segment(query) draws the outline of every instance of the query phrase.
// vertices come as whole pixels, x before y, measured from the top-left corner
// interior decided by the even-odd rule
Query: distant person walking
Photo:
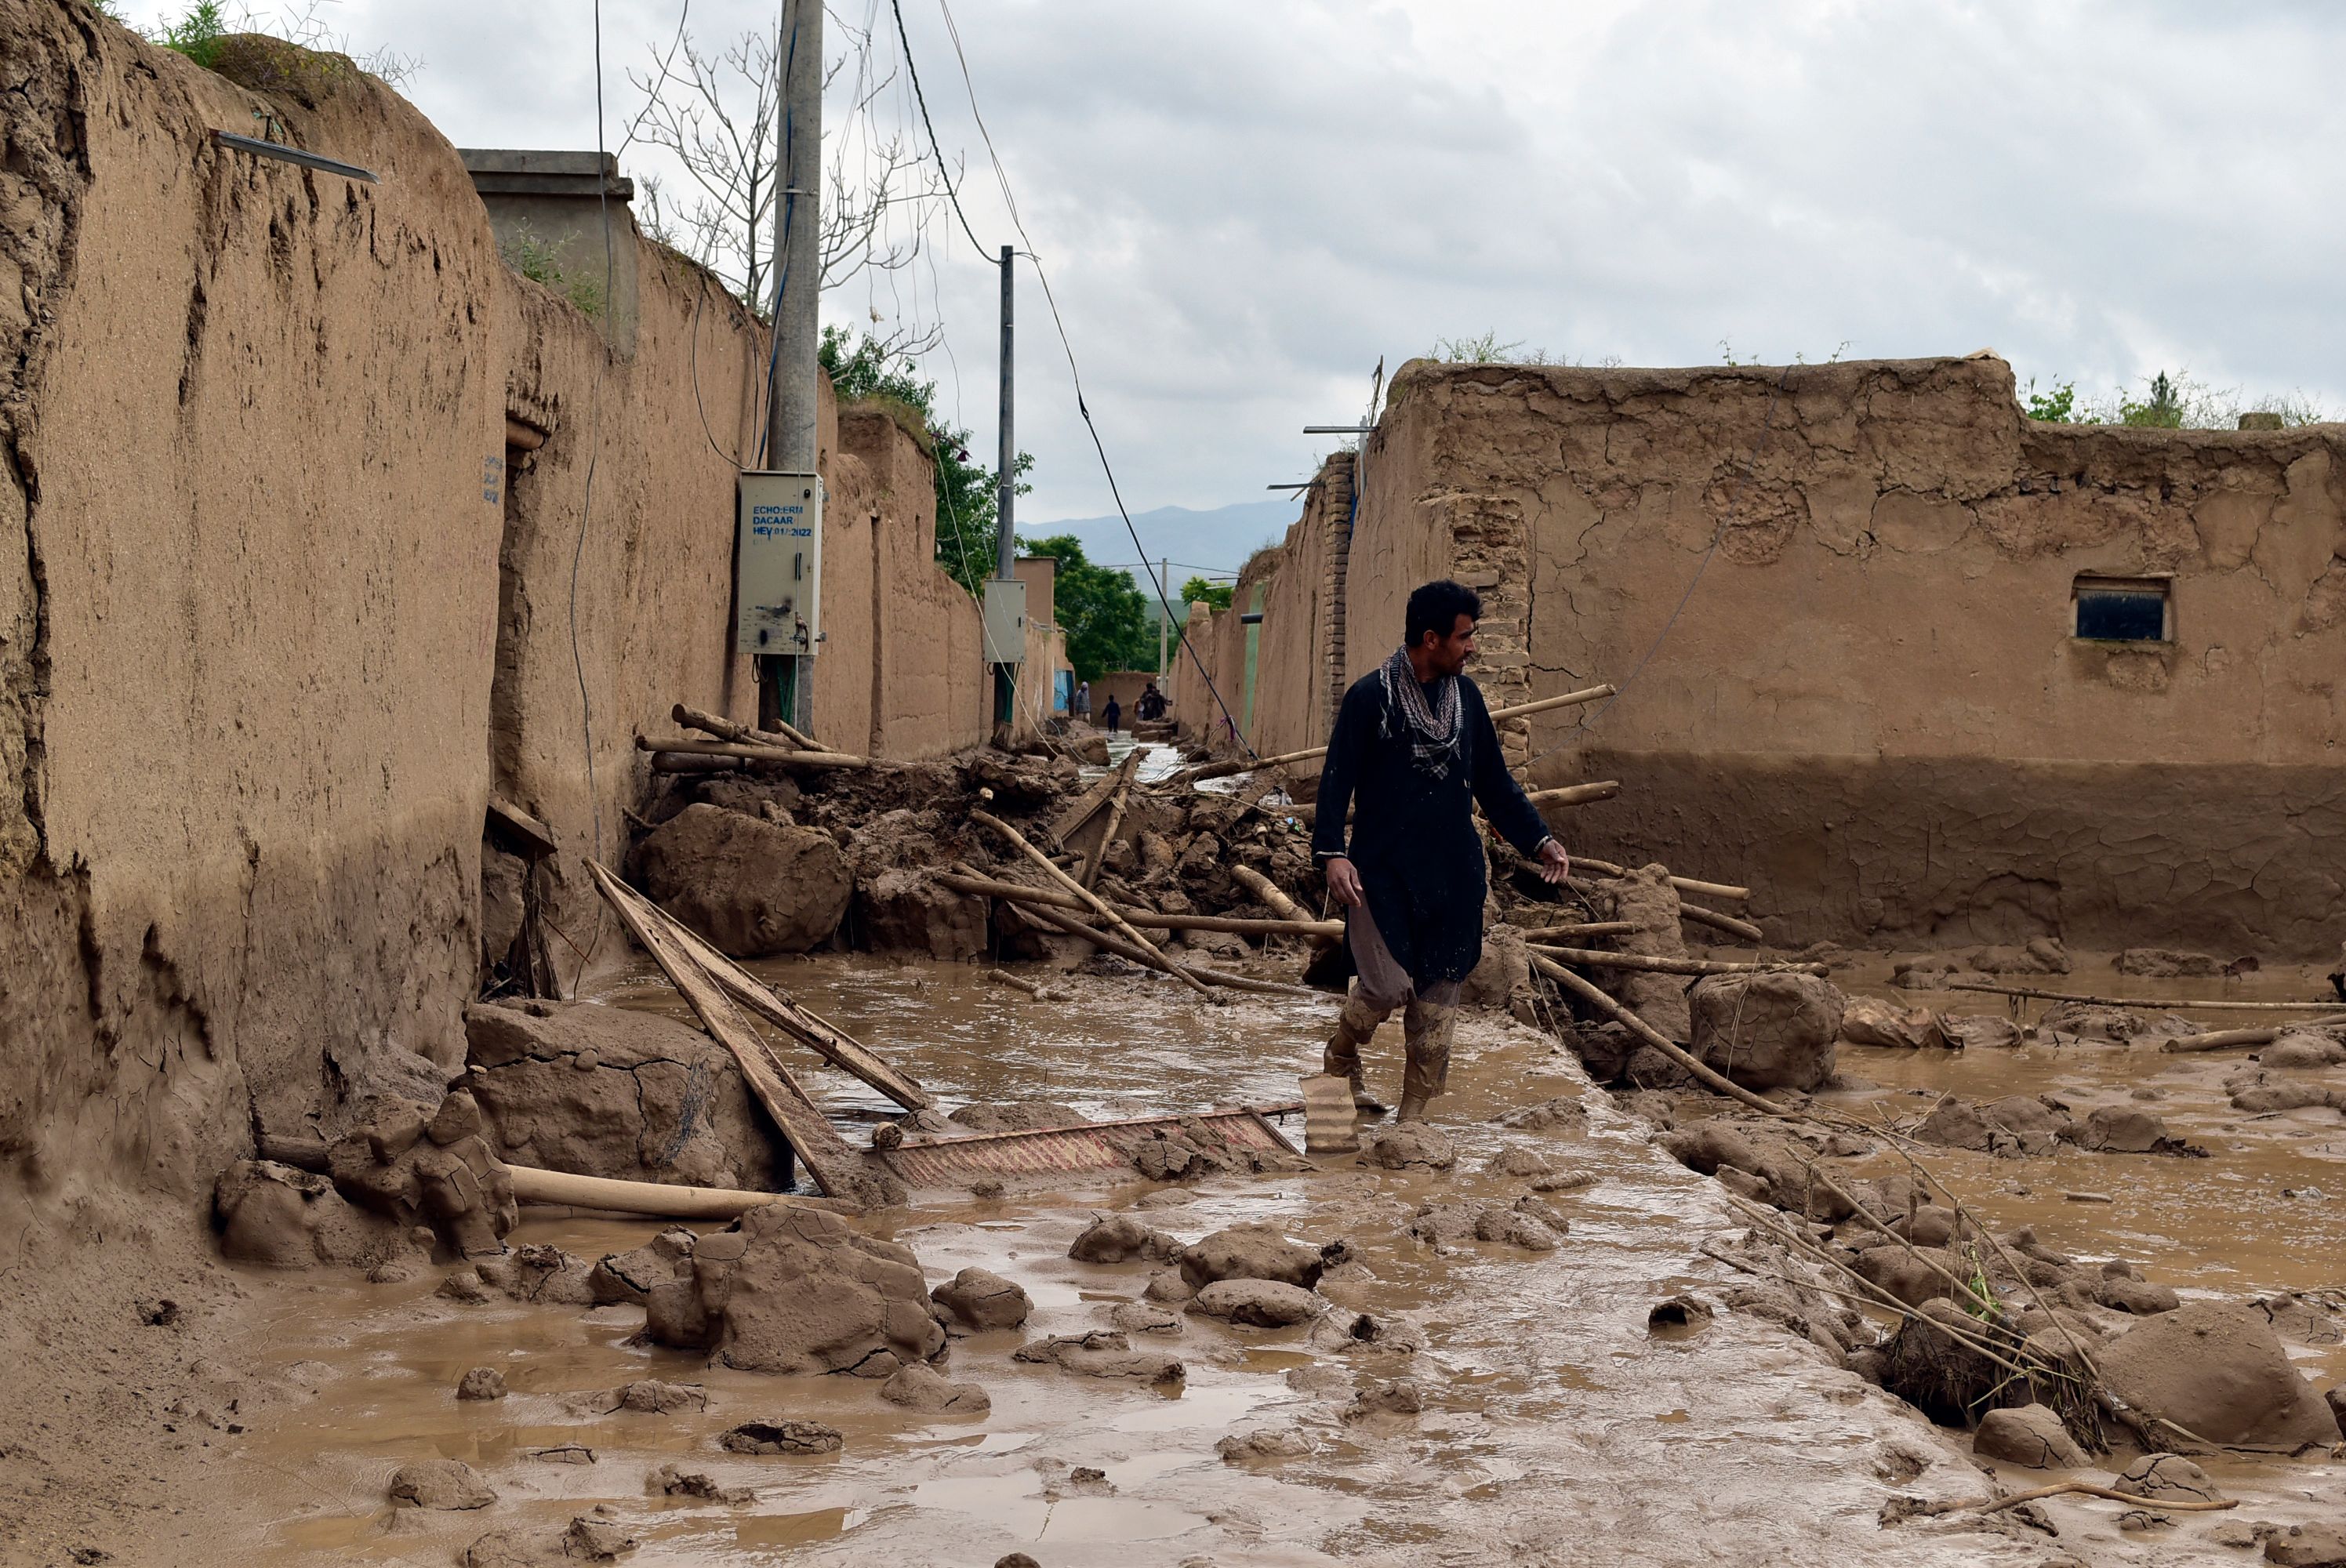
[[[1107,732],[1112,735],[1118,732],[1121,709],[1115,697],[1111,695],[1104,709],[1105,727]]]
[[[1072,713],[1075,718],[1087,723],[1093,715],[1088,681],[1078,683],[1072,699]]]
[[[1349,1078],[1356,1108],[1380,1114],[1385,1107],[1366,1090],[1360,1052],[1392,1011],[1405,1006],[1405,1068],[1399,1121],[1423,1121],[1429,1100],[1443,1093],[1461,983],[1481,959],[1486,878],[1484,845],[1472,816],[1474,803],[1549,884],[1565,880],[1569,860],[1508,769],[1483,696],[1462,670],[1474,650],[1480,600],[1473,590],[1447,579],[1423,585],[1406,601],[1404,642],[1381,667],[1352,686],[1341,704],[1318,789],[1313,847],[1331,894],[1346,909],[1346,942],[1359,978],[1324,1051],[1323,1072]],[[1347,840],[1348,806],[1355,816]]]
[[[1135,716],[1137,720],[1154,722],[1162,718],[1167,706],[1165,698],[1153,679],[1146,683],[1143,691],[1136,700]]]

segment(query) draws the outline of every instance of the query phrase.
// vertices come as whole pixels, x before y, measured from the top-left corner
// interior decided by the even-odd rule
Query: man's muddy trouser
[[[1404,1100],[1428,1100],[1444,1092],[1461,983],[1452,980],[1418,988],[1388,950],[1365,906],[1348,912],[1348,936],[1358,977],[1323,1054],[1323,1072],[1350,1078],[1358,1100],[1364,1088],[1360,1050],[1395,1008],[1404,1009]]]

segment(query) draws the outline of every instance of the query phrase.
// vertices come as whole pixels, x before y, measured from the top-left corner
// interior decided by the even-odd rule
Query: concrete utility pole
[[[817,439],[821,149],[821,97],[823,76],[823,7],[819,0],[783,0],[780,18],[782,56],[774,239],[770,263],[777,279],[768,393],[767,465],[777,472],[814,473],[817,467]],[[806,728],[811,724],[811,659],[792,655],[762,659],[760,716]]]
[[[997,498],[997,578],[1007,582],[1015,577],[1015,530],[1014,513],[1016,481],[1014,423],[1014,253],[1010,244],[1000,247],[1000,364]],[[994,673],[996,721],[1007,723],[1014,719],[1015,677],[1011,665],[997,663]]]
[[[1158,588],[1159,631],[1159,652],[1158,673],[1161,679],[1168,673],[1168,652],[1170,608],[1168,590],[1169,559],[1160,558]]]

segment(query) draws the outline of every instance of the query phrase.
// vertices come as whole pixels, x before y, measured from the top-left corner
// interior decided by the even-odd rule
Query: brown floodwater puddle
[[[1875,1523],[1891,1491],[1973,1496],[1981,1479],[1906,1410],[1767,1325],[1727,1310],[1700,1333],[1657,1339],[1645,1324],[1656,1298],[1721,1279],[1700,1245],[1734,1227],[1712,1186],[1667,1159],[1539,1033],[1476,1016],[1463,1027],[1443,1119],[1462,1150],[1456,1173],[1371,1171],[1341,1156],[1313,1173],[1198,1183],[1185,1200],[1137,1212],[1186,1241],[1238,1220],[1268,1219],[1307,1239],[1352,1238],[1364,1264],[1327,1288],[1344,1307],[1424,1338],[1421,1352],[1331,1348],[1304,1329],[1239,1329],[1192,1318],[1178,1339],[1133,1338],[1183,1358],[1188,1381],[1176,1397],[1011,1362],[1016,1333],[956,1340],[949,1373],[984,1385],[994,1404],[982,1419],[943,1420],[899,1411],[860,1380],[765,1378],[632,1342],[641,1309],[460,1305],[434,1295],[437,1273],[393,1288],[251,1275],[257,1322],[237,1364],[288,1391],[207,1451],[222,1500],[209,1557],[182,1546],[176,1560],[260,1567],[321,1561],[446,1563],[480,1532],[608,1507],[643,1544],[631,1563],[988,1563],[1015,1549],[1046,1564],[1608,1563],[2043,1561],[2044,1543]],[[985,983],[974,967],[823,957],[756,966],[926,1083],[944,1103],[1046,1097],[1096,1118],[1292,1099],[1332,1016],[1328,1002],[1260,997],[1208,1010],[1158,982],[1068,976],[1065,1006]],[[877,1225],[914,1248],[933,1282],[976,1264],[1019,1281],[1035,1302],[1029,1335],[1082,1331],[1146,1288],[1148,1267],[1076,1265],[1066,1249],[1096,1210],[1131,1207],[1150,1185],[1099,1180],[986,1199],[933,1192]],[[2222,1258],[2220,1205],[2123,1200],[2086,1217],[2007,1188],[2056,1185],[2032,1167],[1963,1156],[1946,1171],[1993,1212],[2035,1219],[2058,1245],[2137,1254],[2167,1279],[2178,1248]],[[1492,1154],[1517,1143],[1596,1179],[1545,1200],[1571,1222],[1566,1245],[1547,1255],[1472,1243],[1441,1256],[1402,1234],[1420,1202],[1515,1197],[1523,1185],[1480,1174]],[[487,1510],[433,1514],[386,1507],[383,1485],[397,1464],[434,1456],[467,1461],[501,1493]],[[844,1451],[812,1459],[745,1458],[719,1449],[718,1435],[742,1420],[789,1417],[839,1427]],[[656,1223],[533,1212],[517,1235],[592,1257],[648,1239]],[[645,1376],[704,1386],[709,1408],[674,1415],[597,1414],[593,1396]],[[2059,1074],[2029,1054],[1875,1064],[1851,1065],[1892,1090],[1900,1074]],[[812,1064],[803,1077],[854,1142],[883,1104],[859,1084]],[[2207,1275],[2207,1289],[2301,1284],[2280,1240]],[[1313,1451],[1279,1463],[1225,1464],[1214,1445],[1229,1432],[1295,1430]],[[1402,1376],[1421,1385],[1421,1415],[1344,1420],[1355,1387]],[[740,1506],[648,1493],[646,1475],[667,1462],[752,1493]],[[1559,1095],[1582,1100],[1586,1120],[1534,1133],[1494,1126],[1500,1113]],[[631,972],[607,990],[615,1004],[679,1010],[655,975]],[[498,1367],[513,1392],[503,1401],[456,1402],[453,1386],[471,1366]],[[2125,1561],[2118,1535],[2081,1514],[2094,1561]],[[2187,1189],[2227,1161],[2131,1179]],[[2057,1184],[2112,1187],[2110,1156]],[[1374,1046],[1372,1071],[1397,1077],[1397,1029]],[[594,1464],[548,1463],[533,1450],[587,1446]],[[1104,1470],[1107,1488],[1069,1485],[1072,1466]]]

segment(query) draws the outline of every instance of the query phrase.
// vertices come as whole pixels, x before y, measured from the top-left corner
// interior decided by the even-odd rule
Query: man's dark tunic
[[[1508,771],[1484,698],[1473,681],[1461,676],[1458,753],[1441,777],[1413,760],[1407,728],[1375,671],[1352,684],[1343,699],[1326,758],[1316,800],[1313,849],[1319,858],[1345,854],[1357,870],[1376,930],[1397,962],[1422,986],[1464,979],[1480,960],[1486,879],[1484,850],[1474,821],[1471,804],[1479,800],[1491,824],[1528,858],[1549,835],[1545,824]],[[1346,809],[1357,803],[1357,812],[1346,848]]]

